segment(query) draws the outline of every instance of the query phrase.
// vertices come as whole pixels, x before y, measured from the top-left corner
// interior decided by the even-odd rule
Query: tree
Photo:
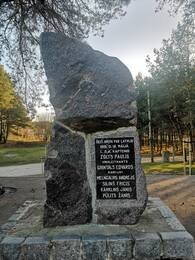
[[[79,39],[83,39],[87,37],[91,31],[98,33],[102,35],[103,31],[102,26],[108,23],[111,19],[116,18],[125,14],[124,7],[129,4],[130,0],[71,0],[67,1],[61,0],[31,0],[27,1],[23,0],[0,0],[0,55],[2,59],[7,61],[14,77],[14,81],[17,87],[17,92],[22,96],[25,103],[30,109],[34,107],[36,101],[40,98],[40,94],[43,93],[44,89],[41,83],[43,76],[42,64],[39,55],[39,51],[38,47],[39,43],[39,36],[42,31],[55,31],[62,32],[67,35]]]
[[[56,31],[61,32],[67,35],[81,40],[88,37],[89,33],[93,32],[102,36],[103,34],[103,26],[108,23],[112,19],[125,15],[124,9],[132,0],[68,0],[70,1],[60,0],[0,0],[0,57],[2,57],[2,61],[7,63],[12,74],[17,93],[22,97],[25,103],[32,112],[36,102],[40,101],[41,94],[45,91],[43,81],[44,75],[38,47],[39,43],[39,36],[42,31]],[[176,12],[181,7],[185,10],[186,16],[186,20],[192,20],[195,7],[194,0],[156,0],[158,4],[159,9],[163,8],[164,4],[167,3],[171,5]]]
[[[138,73],[138,76],[137,74],[135,82],[137,97],[138,116],[138,122],[137,127],[141,137],[147,128],[148,130],[148,116],[147,97],[147,90],[148,86],[147,82],[147,78],[144,78],[141,73]]]
[[[22,103],[21,98],[15,93],[14,89],[13,84],[9,76],[5,71],[2,65],[0,65],[0,143],[6,143],[8,136],[10,131],[13,131],[15,127],[24,127],[28,125],[29,119],[27,115],[27,111],[23,104]]]
[[[165,7],[164,6],[168,4],[170,7],[169,12],[173,14],[178,12],[178,11],[182,9],[189,14],[192,14],[195,10],[195,0],[156,0],[156,1],[158,4],[157,10],[161,10]]]
[[[192,144],[195,139],[195,130],[194,132],[195,121],[195,58],[194,54],[195,44],[194,40],[195,36],[194,26],[187,26],[185,18],[172,33],[171,38],[163,41],[162,47],[158,50],[154,48],[154,54],[155,58],[153,63],[148,56],[147,62],[151,76],[150,78],[142,78],[136,81],[136,85],[138,89],[138,99],[140,94],[146,98],[147,94],[146,93],[147,88],[149,88],[151,94],[152,114],[153,135],[155,135],[154,140],[155,138],[157,143],[159,135],[161,136],[160,146],[162,149],[162,137],[164,132],[172,140],[171,136],[175,135],[176,132],[181,144],[184,136],[188,135]],[[142,108],[147,105],[145,100],[142,106],[138,105],[138,111],[142,118],[141,122],[143,127],[145,127],[142,122],[145,117],[142,116],[143,113]],[[186,31],[185,28],[189,28]]]
[[[163,45],[160,50],[154,50],[155,58],[154,65],[148,59],[148,63],[152,77],[157,87],[161,92],[161,96],[167,94],[167,98],[164,98],[165,110],[166,106],[169,111],[169,117],[175,125],[175,126],[182,136],[182,132],[189,127],[189,123],[192,129],[193,122],[190,123],[189,113],[193,114],[193,97],[195,93],[194,78],[194,70],[195,66],[194,53],[195,44],[193,41],[195,34],[193,27],[188,30],[184,32],[183,29],[186,23],[178,24],[177,30],[173,31],[171,38],[163,41]],[[167,99],[168,103],[165,102]]]
[[[55,114],[56,113],[47,111],[47,112],[37,114],[36,119],[33,123],[34,127],[34,130],[37,136],[39,136],[39,139],[41,139],[48,142],[50,140],[52,125],[54,120],[54,116]]]

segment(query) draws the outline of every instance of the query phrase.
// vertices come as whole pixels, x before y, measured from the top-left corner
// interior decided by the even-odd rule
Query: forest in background
[[[48,1],[34,1],[30,2],[1,0],[0,3],[0,18],[1,30],[0,39],[1,47],[0,51],[2,56],[14,71],[11,70],[14,84],[10,81],[10,77],[4,73],[2,66],[1,69],[1,75],[3,79],[2,83],[7,77],[8,81],[7,90],[2,87],[0,98],[6,97],[6,102],[0,102],[0,119],[1,123],[0,136],[1,142],[5,142],[10,131],[14,132],[19,135],[18,129],[29,125],[28,111],[31,111],[31,115],[33,114],[35,103],[40,102],[41,92],[41,88],[39,84],[41,82],[41,63],[36,51],[39,46],[38,34],[45,28],[52,31],[60,31],[72,37],[78,38],[82,40],[88,37],[90,31],[96,33],[104,34],[102,27],[110,22],[113,18],[117,18],[125,15],[125,8],[132,1],[128,0],[112,1],[96,1],[89,7],[85,4],[89,1],[56,1],[55,4],[50,6]],[[163,46],[158,50],[154,48],[154,54],[155,58],[154,63],[148,56],[147,63],[151,77],[143,77],[140,73],[136,78],[135,82],[137,94],[138,114],[138,126],[142,148],[150,152],[155,152],[159,153],[170,148],[181,153],[183,144],[192,152],[192,157],[195,157],[194,109],[195,97],[195,61],[194,63],[195,39],[194,31],[195,25],[195,0],[156,0],[157,4],[157,11],[162,10],[167,3],[169,6],[169,12],[173,15],[181,9],[183,19],[178,25],[177,29],[173,31],[171,38],[163,41]],[[15,38],[11,37],[12,33],[15,33]],[[8,106],[7,100],[11,101]],[[64,17],[72,18],[67,20]]]
[[[161,154],[162,150],[170,150],[182,153],[182,149],[188,150],[190,156],[195,160],[195,78],[195,22],[194,15],[190,15],[186,13],[182,20],[174,31],[169,39],[163,40],[162,47],[158,50],[154,48],[154,62],[148,56],[146,60],[151,77],[144,77],[140,74],[137,75],[135,82],[137,94],[138,114],[138,127],[142,149],[150,147],[150,153],[156,153]]]

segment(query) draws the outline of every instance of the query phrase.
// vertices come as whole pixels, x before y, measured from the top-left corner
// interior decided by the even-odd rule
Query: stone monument
[[[53,128],[53,136],[48,148],[48,155],[45,164],[47,196],[47,201],[27,201],[0,228],[0,260],[68,260],[158,260],[194,260],[194,239],[184,228],[170,209],[159,199],[150,197],[147,204],[147,194],[145,180],[140,164],[139,143],[136,128],[136,109],[135,96],[132,77],[128,69],[117,59],[94,50],[90,46],[60,34],[52,33],[43,33],[41,40],[41,48],[51,96],[51,100],[56,112],[56,118]]]
[[[94,50],[88,45],[59,33],[50,33],[42,33],[41,40],[41,51],[50,92],[50,100],[55,110],[56,116],[53,128],[52,139],[48,147],[48,152],[45,164],[47,198],[44,208],[44,227],[90,223],[113,224],[135,224],[145,209],[147,201],[147,195],[145,178],[141,166],[138,136],[136,128],[136,117],[137,113],[133,80],[128,68],[116,58],[108,56],[98,51]]]

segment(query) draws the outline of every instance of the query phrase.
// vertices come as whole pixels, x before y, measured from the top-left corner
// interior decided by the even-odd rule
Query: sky
[[[105,31],[104,38],[91,36],[86,41],[95,49],[101,51],[110,56],[114,56],[120,59],[130,70],[134,79],[139,71],[145,76],[149,76],[147,69],[145,59],[148,54],[152,59],[153,55],[153,49],[155,48],[159,49],[162,45],[162,40],[170,37],[172,31],[176,26],[179,20],[179,16],[171,17],[166,9],[160,12],[155,13],[155,9],[157,6],[155,0],[132,0],[128,7],[126,16],[116,20],[111,21],[108,26],[104,27]],[[45,103],[49,103],[48,99],[50,98],[46,94],[44,98]],[[39,108],[39,112],[45,112],[44,108]]]
[[[170,17],[166,9],[160,12],[155,13],[155,9],[157,5],[155,0],[132,0],[128,7],[126,16],[119,20],[112,21],[109,25],[104,28],[105,30],[104,38],[96,37],[91,36],[88,40],[88,42],[93,48],[101,51],[108,55],[117,57],[129,68],[134,78],[140,72],[147,77],[148,73],[145,61],[147,55],[153,56],[153,49],[155,48],[159,49],[162,45],[162,40],[170,37],[172,29],[176,28],[176,26],[179,20],[179,16],[174,17]]]

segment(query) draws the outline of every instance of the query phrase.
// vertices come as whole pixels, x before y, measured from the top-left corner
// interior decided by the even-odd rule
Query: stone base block
[[[93,133],[87,136],[86,145],[87,170],[89,183],[92,193],[93,223],[102,224],[111,224],[128,225],[137,223],[146,206],[148,195],[147,193],[145,176],[141,166],[140,148],[139,146],[138,133],[135,127],[128,127],[110,131]]]
[[[91,191],[88,183],[85,162],[85,141],[83,137],[57,124],[55,124],[53,128],[53,136],[48,148],[47,158],[45,162],[45,167],[46,183],[47,199],[44,206],[44,210],[43,223],[45,227],[51,227],[68,225],[83,224],[90,223],[92,218]]]
[[[169,208],[158,198],[149,198],[149,202],[145,211],[136,225],[108,225],[94,224],[69,226],[50,228],[44,228],[42,223],[43,209],[43,202],[28,202],[11,217],[7,225],[2,225],[0,236],[2,239],[0,243],[0,260],[54,260],[150,260],[155,260],[159,259],[163,260],[194,260],[193,250],[194,246],[194,239],[184,228]]]

